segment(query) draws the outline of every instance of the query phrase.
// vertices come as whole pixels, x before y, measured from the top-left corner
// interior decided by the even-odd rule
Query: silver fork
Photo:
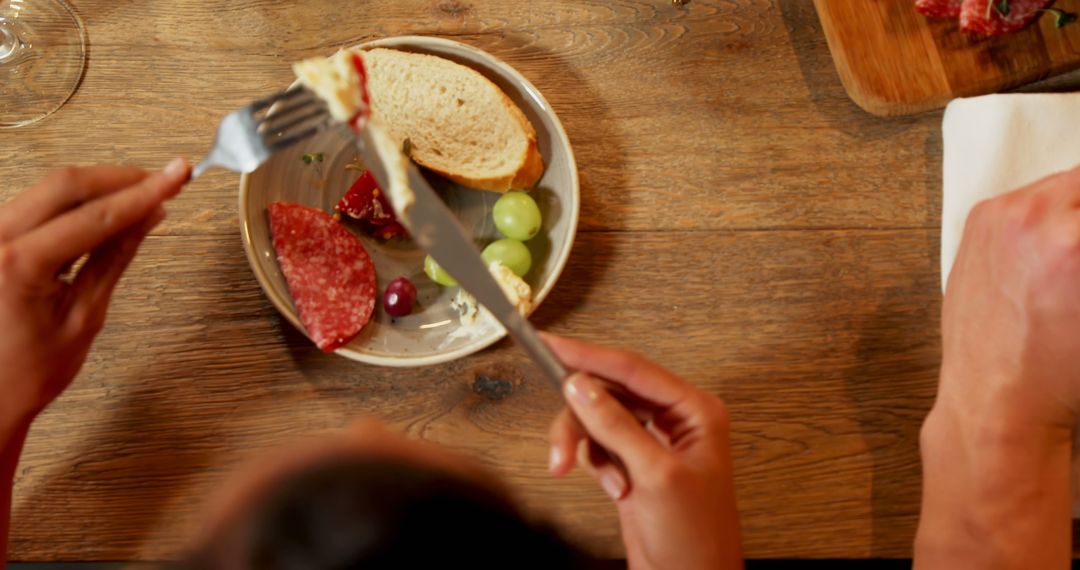
[[[251,172],[276,152],[311,136],[330,125],[330,117],[324,102],[302,86],[296,86],[240,108],[226,116],[220,123],[211,152],[192,170],[192,178],[198,177],[212,166],[218,166],[240,173]]]

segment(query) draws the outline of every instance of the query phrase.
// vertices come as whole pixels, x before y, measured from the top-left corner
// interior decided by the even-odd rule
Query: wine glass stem
[[[0,65],[15,58],[24,46],[24,44],[19,36],[17,22],[0,18]]]

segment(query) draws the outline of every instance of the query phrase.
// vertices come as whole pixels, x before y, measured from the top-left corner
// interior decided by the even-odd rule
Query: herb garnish
[[[1077,20],[1077,14],[1067,12],[1057,9],[1043,9],[1039,11],[1050,13],[1055,17],[1055,27],[1060,28]]]
[[[317,162],[321,163],[324,157],[322,152],[317,153],[306,153],[301,157],[302,161],[306,164],[312,164],[313,162]]]
[[[992,15],[995,10],[1003,17],[1007,16],[1010,11],[1009,0],[987,0],[987,5],[985,17],[989,21]]]
[[[1060,28],[1072,22],[1077,21],[1078,17],[1076,14],[1053,8],[1039,9],[1039,11],[1049,13],[1053,15],[1055,19],[1055,27]],[[987,0],[986,17],[988,21],[995,10],[1002,18],[1009,16],[1010,10],[1009,0]]]

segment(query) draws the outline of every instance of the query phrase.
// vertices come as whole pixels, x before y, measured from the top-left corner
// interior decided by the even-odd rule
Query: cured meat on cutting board
[[[953,98],[1003,91],[1080,67],[1080,22],[1057,28],[1053,17],[1040,17],[1023,29],[1003,35],[990,37],[960,31],[958,18],[931,18],[918,12],[913,0],[815,0],[815,6],[840,78],[852,99],[865,110],[878,115],[906,115],[942,107]],[[1017,9],[1019,0],[1010,0],[1010,11]]]

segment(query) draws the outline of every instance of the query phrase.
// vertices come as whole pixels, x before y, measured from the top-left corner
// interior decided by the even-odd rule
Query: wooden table
[[[289,62],[372,38],[405,34],[443,35],[487,49],[516,67],[545,94],[565,124],[579,161],[583,199],[578,241],[565,273],[534,321],[546,330],[640,350],[730,402],[738,491],[747,554],[752,557],[893,557],[910,555],[920,489],[917,444],[920,422],[931,404],[939,358],[940,113],[888,120],[867,115],[846,99],[809,1],[695,0],[681,7],[668,0],[484,0],[274,1],[186,0],[153,3],[82,0],[75,5],[87,24],[91,45],[88,71],[75,97],[57,114],[32,128],[0,132],[0,197],[5,199],[59,165],[117,161],[158,168],[173,156],[201,157],[222,114],[290,82]],[[108,323],[77,382],[36,423],[17,477],[13,560],[157,560],[181,549],[207,493],[250,452],[373,414],[410,433],[472,455],[503,473],[529,504],[557,518],[568,532],[606,555],[621,555],[615,512],[598,488],[581,474],[559,481],[546,475],[546,426],[561,403],[557,396],[509,341],[453,364],[415,370],[378,369],[320,353],[278,316],[257,285],[242,252],[236,209],[238,175],[217,171],[198,180],[170,207],[170,219],[155,231],[119,288]],[[514,391],[503,399],[474,387],[479,374],[510,381]]]

